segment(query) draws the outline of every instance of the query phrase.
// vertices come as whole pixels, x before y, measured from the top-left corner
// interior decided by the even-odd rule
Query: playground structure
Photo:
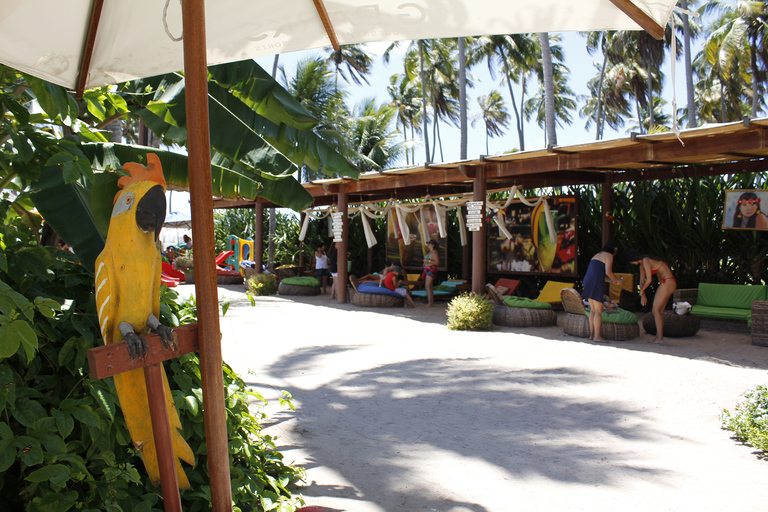
[[[253,256],[255,252],[253,239],[242,239],[235,235],[230,235],[227,240],[227,245],[229,256],[220,261],[221,253],[217,259],[216,264],[225,268],[238,271],[245,278],[244,270],[240,267],[240,262],[246,260],[254,260]]]

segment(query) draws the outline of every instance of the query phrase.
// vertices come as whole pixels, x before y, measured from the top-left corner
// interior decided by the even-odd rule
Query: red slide
[[[221,253],[216,257],[215,262],[217,266],[228,266],[226,262],[227,258],[234,255],[234,251],[225,251]]]
[[[172,267],[172,265],[166,262],[162,262],[162,273],[166,276],[173,279],[180,281],[184,280],[184,273],[177,270]]]

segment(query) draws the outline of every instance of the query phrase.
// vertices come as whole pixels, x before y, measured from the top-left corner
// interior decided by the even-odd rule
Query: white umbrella
[[[204,0],[166,0],[0,0],[0,63],[44,79],[77,90],[185,69],[185,77],[192,227],[196,234],[195,275],[201,367],[205,404],[204,409],[212,507],[215,512],[232,510],[223,387],[217,289],[215,276],[213,214],[208,123],[207,65],[318,47],[341,44],[494,34],[643,28],[659,39],[677,0],[411,0],[407,2],[342,0],[292,0],[281,2],[258,0],[216,0],[206,8]]]
[[[205,7],[208,65],[340,44],[497,34],[645,28],[659,38],[677,0],[413,0],[404,3],[385,0],[293,0],[282,2],[258,0],[218,0]],[[0,62],[55,83],[78,90],[181,70],[183,65],[181,6],[179,0],[67,0],[0,0]],[[89,61],[83,57],[90,49],[93,53]]]
[[[186,213],[178,212],[172,212],[167,215],[163,224],[163,227],[178,228],[191,228],[191,215]]]

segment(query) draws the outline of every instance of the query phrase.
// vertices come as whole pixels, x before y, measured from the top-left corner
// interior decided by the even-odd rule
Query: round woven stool
[[[518,307],[502,306],[498,305],[494,307],[492,322],[497,325],[512,327],[540,327],[557,325],[557,313],[551,309],[545,309]]]
[[[278,295],[290,295],[309,296],[320,295],[320,288],[313,286],[306,286],[287,284],[281,281],[278,286]]]
[[[667,310],[663,312],[664,332],[664,337],[682,337],[693,336],[699,331],[701,323],[700,319],[697,315],[689,313],[684,315],[679,315],[672,311]],[[644,316],[642,322],[645,332],[655,335],[657,332],[654,315],[649,313]]]
[[[382,294],[356,292],[351,296],[351,301],[355,306],[370,307],[403,307],[404,303],[404,299],[403,298]]]
[[[603,322],[601,326],[601,335],[604,339],[612,341],[627,341],[636,338],[639,334],[639,327],[637,323],[633,323],[627,324]],[[589,317],[582,314],[574,314],[568,313],[563,322],[563,329],[565,334],[584,338],[588,338],[590,334]]]

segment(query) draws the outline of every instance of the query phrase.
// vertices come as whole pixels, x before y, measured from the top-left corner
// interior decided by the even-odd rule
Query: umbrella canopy
[[[189,214],[178,212],[172,212],[167,215],[164,222],[163,227],[178,228],[191,228],[191,215]]]
[[[513,33],[578,31],[644,28],[659,38],[677,0],[417,0],[398,2],[387,0],[293,0],[285,2],[269,2],[262,0],[218,0],[208,3],[205,12],[207,32],[207,65],[307,49],[356,43]],[[181,5],[177,0],[134,0],[130,2],[110,0],[0,0],[0,62],[51,82],[77,90],[183,70],[182,20]]]

